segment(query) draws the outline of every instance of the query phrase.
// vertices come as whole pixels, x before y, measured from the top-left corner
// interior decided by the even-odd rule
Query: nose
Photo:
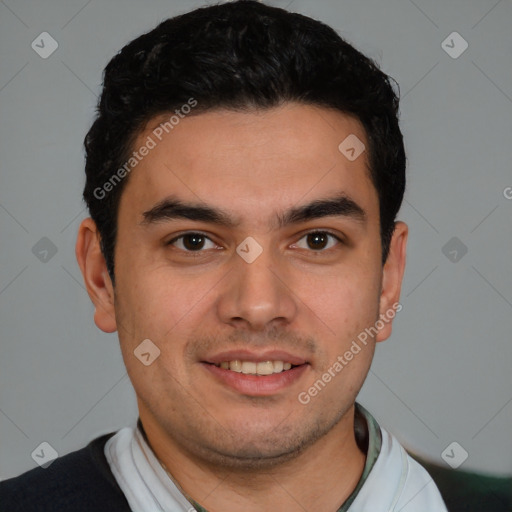
[[[276,324],[286,325],[292,322],[298,310],[297,300],[292,291],[291,277],[278,264],[278,258],[268,249],[264,249],[260,255],[253,261],[249,263],[237,254],[233,256],[234,260],[232,269],[227,277],[225,286],[220,295],[217,306],[218,314],[222,322],[241,328],[257,331],[261,331],[272,327]]]

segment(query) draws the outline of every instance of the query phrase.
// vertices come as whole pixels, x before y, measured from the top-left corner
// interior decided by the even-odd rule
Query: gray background
[[[499,474],[512,473],[512,379],[511,375],[512,255],[512,187],[512,2],[508,0],[416,0],[278,1],[267,2],[322,19],[376,61],[400,83],[402,122],[409,162],[406,198],[400,216],[411,228],[401,312],[397,315],[392,338],[377,347],[375,362],[358,400],[408,447],[443,464],[440,453],[455,440],[470,454],[461,467]],[[103,67],[122,46],[163,19],[204,4],[200,1],[156,0],[4,0],[0,2],[0,311],[1,333],[0,358],[0,477],[4,479],[36,466],[31,454],[42,441],[48,441],[60,455],[79,448],[96,436],[132,423],[137,414],[134,394],[122,362],[116,334],[103,334],[93,324],[92,311],[73,252],[78,224],[87,215],[80,197],[84,181],[82,140],[92,120]],[[43,60],[30,45],[45,30],[60,44],[51,56]],[[452,58],[441,45],[456,30],[470,45],[458,58]],[[459,42],[447,40],[452,52],[461,49]],[[53,256],[49,244],[49,238],[57,251]]]

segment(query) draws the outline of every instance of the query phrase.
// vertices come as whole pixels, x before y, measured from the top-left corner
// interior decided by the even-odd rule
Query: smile
[[[226,370],[230,370],[234,372],[250,375],[256,375],[265,376],[290,370],[293,366],[290,362],[286,362],[281,360],[256,362],[252,361],[230,360],[232,361],[225,361],[214,365]]]

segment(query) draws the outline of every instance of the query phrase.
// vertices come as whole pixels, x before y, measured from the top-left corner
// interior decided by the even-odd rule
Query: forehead
[[[127,214],[139,222],[143,213],[171,195],[193,203],[204,203],[232,214],[237,223],[251,222],[253,226],[275,225],[275,214],[291,206],[342,193],[364,207],[370,217],[378,211],[377,195],[370,178],[366,150],[353,160],[353,152],[346,153],[347,145],[359,152],[363,146],[368,147],[365,131],[357,119],[329,109],[295,104],[287,104],[282,107],[253,112],[213,111],[183,117],[173,124],[167,123],[171,115],[163,115],[153,119],[139,135],[134,145],[135,151],[144,146],[152,147],[133,169],[121,198],[120,215]]]

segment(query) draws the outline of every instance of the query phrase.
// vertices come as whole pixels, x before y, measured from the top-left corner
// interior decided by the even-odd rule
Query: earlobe
[[[105,332],[111,333],[117,330],[115,314],[113,285],[107,270],[106,262],[100,247],[100,236],[95,223],[91,218],[86,218],[82,222],[79,228],[75,250],[76,257],[81,271],[88,294],[95,307],[94,321],[98,327]]]
[[[408,235],[408,226],[403,222],[400,221],[395,223],[395,229],[390,244],[389,254],[383,268],[382,279],[382,284],[379,308],[380,319],[384,326],[375,337],[377,342],[386,340],[391,335],[392,327],[392,321],[396,314],[402,308],[399,303],[402,281],[404,273],[406,260],[406,247]]]

